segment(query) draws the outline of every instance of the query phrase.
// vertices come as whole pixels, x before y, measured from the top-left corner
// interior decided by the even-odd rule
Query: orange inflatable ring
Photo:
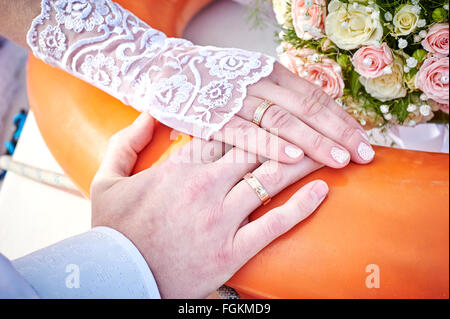
[[[366,166],[351,164],[346,169],[336,170],[324,168],[282,192],[268,205],[259,209],[250,218],[256,218],[268,210],[286,201],[290,195],[310,180],[320,178],[327,181],[331,190],[328,198],[314,215],[271,244],[243,267],[228,283],[244,296],[267,298],[449,298],[449,159],[448,155],[378,148],[374,164]],[[90,85],[30,57],[28,67],[28,83],[30,103],[42,134],[54,157],[81,190],[88,196],[90,183],[98,167],[110,136],[133,121],[139,115],[136,111]],[[169,1],[149,0],[120,0],[121,4],[155,27],[172,36],[180,36],[185,25],[193,15],[211,0],[173,0]],[[140,171],[163,159],[172,148],[185,144],[191,138],[183,135],[176,141],[169,141],[170,129],[158,124],[153,141],[140,155],[135,171]],[[379,286],[371,282],[371,276],[379,277]]]

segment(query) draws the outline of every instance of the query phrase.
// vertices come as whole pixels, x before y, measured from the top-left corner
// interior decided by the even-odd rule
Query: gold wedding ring
[[[263,205],[265,205],[271,201],[271,197],[263,187],[257,178],[251,173],[247,173],[244,177],[244,180],[250,185],[262,202]]]
[[[275,104],[268,100],[264,100],[258,107],[255,112],[253,118],[252,122],[257,125],[260,126],[261,121],[263,116],[266,111],[270,106],[274,105]]]

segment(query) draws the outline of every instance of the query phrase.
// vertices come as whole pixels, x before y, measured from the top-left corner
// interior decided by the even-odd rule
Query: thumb
[[[154,120],[149,114],[144,112],[139,115],[132,125],[125,128],[113,135],[110,140],[103,160],[97,174],[96,178],[127,177],[130,175],[135,164],[139,153],[148,145],[152,138],[154,126]]]

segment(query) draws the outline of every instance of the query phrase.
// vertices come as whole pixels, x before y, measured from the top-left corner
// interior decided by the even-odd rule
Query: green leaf
[[[444,21],[446,16],[447,16],[447,11],[442,8],[437,8],[433,11],[432,15],[432,19],[436,22],[440,22]]]
[[[339,54],[337,58],[337,63],[344,69],[351,65],[351,61],[349,56],[345,54]]]
[[[426,51],[423,49],[418,49],[413,53],[412,57],[414,57],[420,64],[427,56],[427,51]]]
[[[396,115],[399,122],[402,123],[404,122],[409,113],[407,109],[409,102],[408,98],[403,98],[401,99],[395,100],[393,106],[392,104],[391,113]]]
[[[351,74],[350,81],[352,95],[355,99],[356,98],[362,86],[361,82],[359,80],[360,76],[356,71],[352,70]]]
[[[405,77],[406,81],[410,81],[416,74],[418,71],[418,69],[416,68],[412,68],[409,72],[405,74]]]

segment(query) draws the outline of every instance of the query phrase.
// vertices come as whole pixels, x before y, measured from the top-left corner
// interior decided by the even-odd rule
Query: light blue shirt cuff
[[[45,298],[161,298],[156,282],[145,260],[136,247],[126,237],[116,230],[106,227],[97,227],[85,233],[67,239],[18,259],[12,262],[16,269],[34,289],[39,297]]]
[[[0,253],[0,299],[33,299],[38,298],[37,294],[32,288],[17,271],[12,265],[10,261],[4,256]]]

